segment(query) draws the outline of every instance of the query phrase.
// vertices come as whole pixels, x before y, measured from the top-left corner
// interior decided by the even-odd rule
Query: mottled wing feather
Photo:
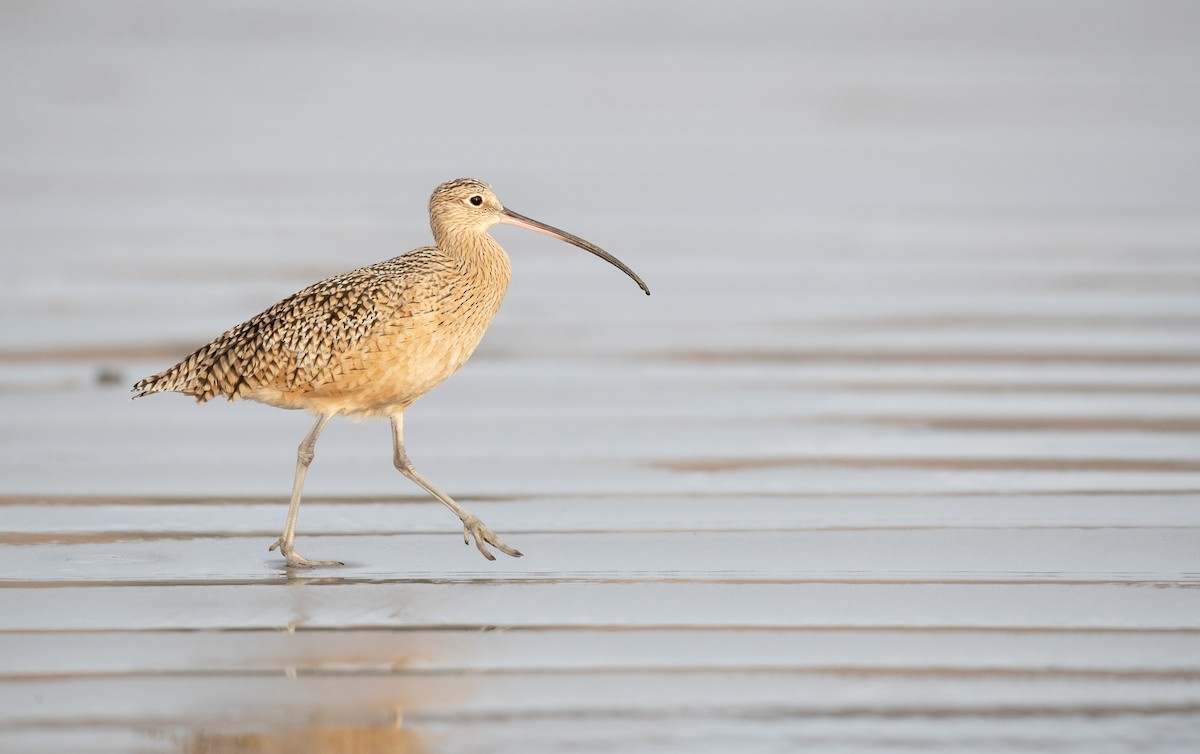
[[[368,347],[383,328],[394,328],[415,302],[406,299],[430,286],[416,284],[415,278],[435,275],[453,263],[433,248],[423,248],[399,257],[323,280],[285,299],[247,321],[227,331],[170,368],[135,384],[136,397],[158,392],[182,392],[202,403],[218,395],[233,399],[263,388],[285,391],[316,389],[331,379],[331,370],[341,361]]]

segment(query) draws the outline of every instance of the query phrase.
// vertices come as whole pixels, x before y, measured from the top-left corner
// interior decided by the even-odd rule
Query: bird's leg
[[[401,414],[391,415],[394,447],[394,462],[397,469],[408,478],[420,486],[444,504],[460,518],[464,527],[464,543],[469,544],[472,536],[475,540],[476,546],[486,559],[495,560],[494,554],[487,548],[488,543],[511,557],[521,557],[522,553],[506,545],[476,516],[461,506],[417,472],[408,458],[404,447],[402,433],[403,418]]]
[[[315,454],[315,447],[318,437],[332,415],[323,413],[318,418],[314,426],[299,446],[293,490],[287,519],[283,533],[268,550],[273,551],[278,547],[286,559],[288,567],[308,567],[344,565],[337,561],[312,561],[296,553],[294,549],[295,530],[306,472]]]

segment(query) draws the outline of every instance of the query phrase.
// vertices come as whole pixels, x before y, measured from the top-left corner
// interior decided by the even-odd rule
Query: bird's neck
[[[499,244],[485,231],[450,231],[443,234],[435,234],[438,248],[446,255],[463,263],[465,267],[484,277],[501,279],[506,285],[511,277],[511,268],[507,254]]]

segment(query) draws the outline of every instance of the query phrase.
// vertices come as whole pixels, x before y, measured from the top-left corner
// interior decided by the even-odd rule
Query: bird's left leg
[[[488,560],[496,560],[486,545],[490,544],[509,556],[521,557],[523,553],[506,545],[476,516],[465,509],[417,472],[408,458],[404,447],[402,433],[403,417],[401,412],[391,416],[394,450],[394,462],[397,469],[432,495],[454,512],[462,521],[464,528],[464,543],[470,544],[470,537],[474,538],[478,549]]]

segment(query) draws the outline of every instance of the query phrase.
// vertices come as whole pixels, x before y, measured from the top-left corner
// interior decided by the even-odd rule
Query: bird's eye
[[[478,207],[483,203],[483,198],[479,195],[473,195],[469,200],[472,205]]]

